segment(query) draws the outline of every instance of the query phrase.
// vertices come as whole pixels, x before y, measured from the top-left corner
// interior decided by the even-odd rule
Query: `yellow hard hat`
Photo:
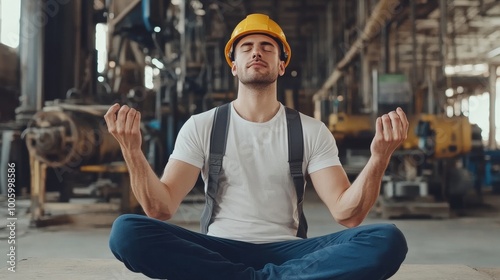
[[[236,40],[246,35],[253,34],[263,34],[271,36],[276,40],[281,43],[282,47],[280,59],[285,61],[285,67],[289,64],[291,56],[291,49],[286,39],[284,32],[276,22],[269,18],[269,16],[262,14],[250,14],[236,26],[232,33],[230,38],[225,47],[225,57],[228,64],[232,67],[233,53],[233,45]]]

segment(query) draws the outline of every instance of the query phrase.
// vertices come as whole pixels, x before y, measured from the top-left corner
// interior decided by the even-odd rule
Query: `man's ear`
[[[236,66],[236,62],[234,61],[232,61],[231,71],[233,75],[233,76],[237,76]]]
[[[279,67],[279,75],[282,76],[285,74],[285,61],[280,60],[278,67]]]

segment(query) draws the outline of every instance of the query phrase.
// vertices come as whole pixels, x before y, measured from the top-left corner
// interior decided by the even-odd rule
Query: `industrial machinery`
[[[117,145],[106,131],[102,117],[108,106],[116,102],[141,110],[144,150],[147,158],[156,173],[161,173],[173,148],[179,128],[192,115],[234,99],[237,82],[224,62],[224,45],[227,41],[228,31],[248,13],[261,12],[275,16],[286,28],[287,39],[297,54],[278,81],[278,100],[285,96],[304,113],[323,106],[319,119],[326,122],[337,140],[343,163],[349,176],[353,179],[366,162],[374,132],[373,125],[376,117],[401,105],[411,118],[410,137],[396,153],[387,174],[396,187],[388,193],[390,197],[417,195],[410,182],[418,182],[418,196],[435,195],[444,201],[455,191],[456,186],[465,186],[466,180],[459,180],[462,185],[448,182],[449,189],[434,191],[434,183],[442,172],[442,166],[459,164],[461,157],[474,151],[475,143],[469,150],[468,138],[470,125],[464,120],[455,122],[435,113],[431,108],[443,108],[442,96],[435,96],[432,91],[446,88],[442,71],[446,65],[444,54],[450,49],[446,13],[439,13],[441,20],[434,19],[437,9],[448,12],[447,1],[350,1],[346,0],[319,2],[302,1],[184,0],[96,0],[92,1],[21,1],[21,14],[27,18],[43,19],[44,24],[33,24],[28,20],[21,20],[19,52],[3,51],[0,67],[0,94],[5,102],[0,105],[0,121],[15,119],[15,124],[2,125],[3,137],[1,168],[12,158],[24,158],[29,163],[17,165],[22,174],[34,173],[29,178],[48,183],[46,188],[61,192],[60,201],[69,201],[76,181],[89,185],[102,186],[102,173],[126,174],[126,169],[108,165],[121,160]],[[438,106],[422,106],[424,99],[416,93],[427,84],[429,93],[428,101],[437,100]],[[424,18],[432,19],[440,28],[415,27],[430,22]],[[21,133],[27,147],[20,148]],[[490,20],[483,14],[481,23]],[[423,182],[428,185],[427,192],[423,191]],[[463,178],[452,174],[446,178]],[[29,150],[30,160],[23,149]],[[451,138],[442,139],[448,132]],[[418,115],[426,111],[431,115]]]
[[[408,138],[394,154],[388,167],[381,191],[382,213],[384,217],[407,215],[423,215],[442,218],[447,218],[450,214],[449,210],[462,207],[464,198],[474,187],[475,179],[465,164],[476,164],[484,161],[480,128],[470,123],[467,117],[462,116],[450,117],[434,114],[413,114],[408,116],[410,124]],[[342,163],[350,179],[354,180],[366,163],[370,155],[369,148],[375,133],[374,125],[376,116],[372,114],[364,114],[350,115],[342,112],[329,115],[328,125],[337,142]]]
[[[475,187],[474,177],[465,165],[472,163],[479,164],[484,160],[481,132],[477,126],[470,124],[467,117],[449,117],[425,114],[410,117],[410,125],[408,138],[394,154],[384,177],[381,192],[382,208],[386,208],[382,213],[384,217],[407,215],[423,215],[441,218],[450,217],[449,208],[455,209],[462,207],[464,197]],[[332,117],[337,123],[330,123],[330,128],[337,141],[340,157],[347,174],[353,181],[365,165],[370,154],[369,147],[374,135],[373,118],[369,116],[347,116],[343,114]]]
[[[427,156],[440,159],[443,158],[452,158],[469,153],[472,149],[474,144],[482,144],[473,142],[472,126],[467,118],[462,116],[449,118],[442,116],[425,114],[420,116],[416,134],[419,138],[419,147]]]
[[[32,172],[31,196],[32,200],[32,222],[38,226],[44,218],[44,210],[46,186],[56,185],[59,193],[59,202],[69,202],[74,195],[74,187],[90,185],[96,186],[92,193],[110,193],[102,190],[113,184],[102,185],[98,183],[108,180],[109,176],[102,176],[106,171],[108,165],[113,165],[125,166],[120,162],[121,155],[118,143],[107,130],[102,118],[108,106],[88,105],[82,105],[60,102],[50,102],[40,111],[35,114],[22,134],[29,152]],[[97,166],[102,167],[93,173],[82,173],[89,166]],[[112,186],[118,193],[128,193],[114,185]],[[126,173],[120,172],[121,178]],[[124,206],[130,208],[129,204]]]
[[[108,132],[102,117],[109,107],[105,105],[74,105],[62,103],[44,107],[43,110],[36,113],[24,132],[24,136],[28,149],[36,158],[50,167],[62,169],[73,169],[83,165],[99,163],[107,163],[119,160],[120,152],[118,143]]]
[[[467,167],[468,164],[472,163],[477,165],[484,164],[484,148],[482,143],[481,132],[479,127],[470,123],[467,117],[462,116],[450,117],[432,115],[422,115],[420,119],[415,133],[419,139],[419,148],[425,155],[421,173],[425,174],[435,197],[449,202],[452,208],[459,208],[463,206],[463,198],[471,190],[475,187],[475,180],[474,176]],[[476,177],[481,177],[483,174],[475,174]]]
[[[456,49],[458,44],[446,40],[455,35],[448,32],[455,27],[456,21],[447,15],[447,11],[458,8],[456,3],[449,5],[449,1],[434,1],[421,6],[415,1],[388,1],[378,2],[369,12],[370,18],[351,22],[353,33],[345,29],[327,28],[324,37],[320,36],[318,40],[324,49],[318,48],[319,58],[324,60],[326,53],[335,56],[335,61],[326,64],[330,72],[313,96],[315,110],[314,116],[327,124],[337,141],[341,160],[350,178],[354,179],[365,165],[370,155],[369,147],[375,132],[375,118],[400,106],[406,112],[410,123],[409,137],[393,155],[383,182],[381,197],[387,199],[386,207],[401,206],[400,210],[392,212],[396,215],[408,213],[444,217],[449,216],[449,208],[461,207],[464,196],[478,184],[476,179],[482,174],[473,175],[468,169],[473,161],[479,165],[485,161],[479,128],[469,123],[466,117],[467,110],[462,110],[461,104],[468,96],[481,94],[494,88],[494,82],[484,81],[484,74],[465,79],[448,76],[452,74],[444,69],[450,65],[470,62],[459,62],[460,52],[447,52],[446,49]],[[419,18],[431,15],[436,10],[440,11],[440,20],[435,22],[433,29],[434,54],[430,54],[429,43],[419,36],[427,32],[426,28],[419,29]],[[347,47],[340,54],[331,51],[332,41]],[[367,14],[367,6],[358,5],[358,13]],[[399,31],[404,26],[409,28],[404,29],[406,41],[402,42]],[[495,71],[490,71],[490,80],[496,80]],[[400,13],[387,13],[397,6]],[[463,89],[449,95],[449,89]],[[400,53],[408,51],[404,62]],[[341,39],[329,38],[330,33]],[[489,85],[487,90],[482,85]]]
[[[73,1],[56,6],[59,12],[47,18],[47,24],[39,26],[35,36],[23,36],[21,61],[31,63],[21,74],[22,92],[20,105],[16,112],[17,129],[27,146],[31,176],[32,220],[37,221],[44,219],[45,193],[50,190],[59,192],[58,202],[68,202],[82,191],[76,187],[97,189],[85,194],[104,196],[105,202],[117,193],[122,199],[121,212],[136,211],[130,192],[127,167],[123,161],[118,143],[108,132],[103,117],[110,105],[114,103],[125,104],[141,111],[141,127],[143,138],[143,150],[154,171],[160,176],[173,148],[180,127],[191,115],[208,109],[234,96],[227,90],[233,83],[226,65],[222,65],[222,30],[224,26],[215,24],[220,20],[216,5],[205,11],[199,1],[132,0],[127,1]],[[43,2],[31,2],[21,7],[25,16],[36,15],[46,10]],[[204,27],[204,20],[214,23]],[[100,49],[98,40],[106,47]],[[54,60],[58,63],[45,63]],[[29,29],[22,26],[21,31]]]

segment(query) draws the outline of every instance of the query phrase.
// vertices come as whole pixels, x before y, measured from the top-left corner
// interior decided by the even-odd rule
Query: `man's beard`
[[[240,75],[240,82],[245,85],[257,88],[264,88],[276,82],[278,75],[273,75],[272,73],[266,74],[256,73],[252,73],[250,74],[244,75]]]

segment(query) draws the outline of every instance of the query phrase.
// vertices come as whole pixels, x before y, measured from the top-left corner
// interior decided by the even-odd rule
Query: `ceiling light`
[[[500,47],[498,47],[488,52],[487,55],[488,58],[492,58],[497,56],[500,55]]]

